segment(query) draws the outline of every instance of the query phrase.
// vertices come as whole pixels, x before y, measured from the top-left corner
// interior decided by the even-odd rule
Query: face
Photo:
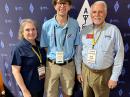
[[[57,13],[57,15],[61,16],[64,17],[62,16],[67,16],[70,9],[71,9],[71,4],[70,6],[68,2],[63,2],[57,1],[57,3],[54,7]]]
[[[101,4],[94,4],[92,7],[91,12],[91,16],[93,23],[97,26],[101,26],[104,22],[106,17],[106,13],[107,14],[105,10],[105,6],[104,5],[100,3]]]
[[[30,41],[35,41],[35,40],[37,37],[37,31],[35,25],[32,23],[26,23],[23,30],[23,34],[22,32],[24,38],[29,41],[32,42]]]

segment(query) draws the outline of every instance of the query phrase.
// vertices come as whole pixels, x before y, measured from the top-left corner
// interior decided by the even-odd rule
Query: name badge
[[[56,63],[64,63],[64,54],[61,50],[61,52],[56,52]]]
[[[92,49],[91,49],[88,50],[87,63],[90,64],[95,64],[96,60],[96,50]]]
[[[87,39],[91,39],[94,38],[94,34],[87,34],[86,37]]]
[[[39,78],[40,80],[44,78],[45,76],[45,66],[41,65],[43,66],[39,66],[38,69]]]

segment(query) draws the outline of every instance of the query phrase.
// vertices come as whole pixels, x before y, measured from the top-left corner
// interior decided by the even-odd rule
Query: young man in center
[[[59,83],[61,84],[62,89],[63,97],[69,97],[72,95],[72,91],[74,86],[75,74],[75,65],[79,65],[80,61],[80,58],[77,56],[80,50],[78,49],[81,42],[80,37],[79,27],[78,22],[74,19],[70,17],[69,17],[68,13],[70,10],[72,6],[72,1],[70,0],[52,0],[52,4],[53,4],[56,11],[56,15],[51,19],[45,22],[42,27],[41,39],[40,43],[41,47],[42,47],[46,48],[47,52],[47,58],[48,58],[46,70],[45,87],[45,96],[48,97],[58,97]]]

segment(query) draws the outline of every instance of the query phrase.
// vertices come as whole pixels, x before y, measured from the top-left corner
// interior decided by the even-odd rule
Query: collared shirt
[[[85,28],[81,31],[82,35],[82,46],[83,44],[82,49],[83,49],[82,51],[82,55],[83,63],[85,63],[88,67],[92,69],[99,70],[105,69],[113,65],[112,76],[111,74],[111,79],[117,81],[119,76],[120,75],[123,64],[124,56],[124,49],[122,37],[120,32],[118,28],[114,25],[107,23],[106,22],[102,29],[97,29],[95,33],[94,31],[94,38],[96,39],[98,36],[99,38],[96,43],[94,47],[94,49],[95,49],[97,53],[96,54],[96,63],[94,64],[88,64],[87,61],[88,49],[91,49],[92,47],[92,39],[91,37],[87,37],[87,34],[91,35],[93,33],[94,29],[93,30],[93,25],[90,25]],[[79,68],[78,70],[80,71]]]
[[[41,47],[46,47],[48,48],[47,57],[48,58],[52,60],[55,60],[56,58],[56,52],[59,51],[63,51],[64,53],[64,60],[68,60],[74,57],[76,51],[75,46],[80,45],[81,41],[80,36],[79,26],[77,21],[74,19],[70,17],[68,17],[68,19],[67,24],[63,27],[59,24],[58,23],[55,18],[55,15],[54,18],[51,19],[45,22],[42,27],[41,38],[40,43]],[[76,62],[78,65],[79,61],[78,63],[79,58],[75,57],[77,58],[76,61],[78,62]],[[65,40],[65,42],[63,46],[64,38]],[[66,33],[66,37],[65,37],[65,33]]]
[[[38,50],[37,51],[38,45],[37,46],[33,46],[31,43],[24,39],[22,40],[18,43],[13,51],[12,56],[12,60],[11,64],[14,65],[21,66],[21,70],[20,71],[22,76],[25,83],[25,84],[31,93],[36,93],[42,90],[43,88],[43,80],[39,80],[38,71],[37,69],[40,64],[40,62],[36,54],[33,52],[32,47],[32,45],[37,52]],[[45,59],[46,61],[45,55],[46,57],[45,52],[42,51],[44,50],[40,50],[41,52],[42,57],[42,61],[45,65]]]

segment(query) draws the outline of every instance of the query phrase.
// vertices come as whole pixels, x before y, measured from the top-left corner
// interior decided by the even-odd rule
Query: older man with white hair
[[[117,82],[123,66],[124,54],[124,49],[123,42],[121,34],[119,30],[115,25],[108,23],[105,22],[105,19],[107,15],[107,4],[103,1],[97,1],[91,5],[91,16],[93,24],[90,25],[86,27],[81,31],[82,35],[82,60],[83,58],[82,66],[77,66],[76,67],[78,80],[82,83],[83,89],[83,93],[84,97],[109,97],[110,88],[111,90],[117,86]]]

